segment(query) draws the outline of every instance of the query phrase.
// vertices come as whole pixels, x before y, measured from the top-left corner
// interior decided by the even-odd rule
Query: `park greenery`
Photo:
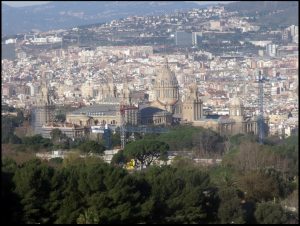
[[[2,118],[2,128],[9,136],[2,140],[2,145],[11,145],[16,148],[16,153],[37,152],[44,150],[49,151],[58,149],[71,150],[77,149],[79,153],[71,154],[64,159],[57,158],[49,161],[43,161],[35,158],[20,162],[6,156],[2,158],[2,204],[6,207],[2,209],[2,223],[61,223],[72,224],[159,223],[169,224],[188,223],[198,223],[202,224],[215,223],[269,224],[298,223],[298,134],[284,139],[273,137],[267,138],[263,145],[258,144],[257,139],[254,135],[239,134],[232,136],[221,136],[212,130],[187,126],[177,126],[168,133],[134,136],[138,139],[129,143],[113,157],[111,165],[98,158],[94,157],[80,158],[79,154],[103,154],[105,148],[102,141],[70,139],[59,130],[52,130],[50,140],[39,135],[18,137],[14,133],[14,129],[22,124],[22,114],[16,116],[9,115]],[[221,165],[203,166],[186,157],[176,157],[171,165],[163,164],[161,166],[154,164],[158,160],[166,161],[168,151],[188,152],[195,158],[222,158]],[[120,145],[119,132],[112,135],[113,146]],[[135,160],[134,170],[130,171],[123,167],[131,160]]]
[[[11,159],[3,158],[2,163],[2,180],[3,184],[2,197],[6,207],[3,211],[5,223],[95,223],[108,224],[121,223],[164,223],[168,224],[177,223],[285,223],[294,222],[296,216],[283,207],[282,202],[288,199],[298,187],[296,182],[285,177],[285,174],[278,170],[268,168],[241,172],[238,166],[233,166],[228,163],[210,168],[201,167],[183,159],[179,159],[170,166],[149,166],[146,170],[138,171],[131,173],[122,168],[106,163],[99,159],[93,158],[83,159],[75,156],[71,159],[65,159],[54,167],[48,162],[34,159],[19,165]],[[162,142],[154,145],[164,145]]]

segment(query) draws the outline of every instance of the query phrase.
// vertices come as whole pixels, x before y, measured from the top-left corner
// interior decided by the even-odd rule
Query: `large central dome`
[[[160,83],[158,84],[165,86],[176,85],[177,87],[178,83],[178,82],[175,75],[170,69],[168,66],[169,65],[164,65],[157,71],[157,75],[156,84]]]
[[[169,105],[172,105],[178,101],[179,97],[178,82],[174,73],[169,68],[167,62],[166,64],[157,70],[157,76],[154,88],[156,93],[157,100],[158,100],[162,103]]]

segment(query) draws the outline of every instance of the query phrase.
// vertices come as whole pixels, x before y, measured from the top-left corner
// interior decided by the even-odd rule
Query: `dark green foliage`
[[[17,116],[6,115],[2,117],[1,118],[1,142],[4,143],[12,143],[16,144],[20,143],[20,140],[14,135],[14,131],[16,127],[21,126],[22,122],[23,124],[24,119],[22,111],[19,109],[15,109],[11,110],[14,112],[17,111]]]
[[[195,154],[200,155],[206,155],[206,156],[223,153],[223,138],[217,133],[211,130],[205,129],[201,127],[183,126],[178,126],[173,128],[167,133],[158,135],[152,134],[145,136],[144,139],[154,140],[158,140],[167,143],[172,151],[182,151],[194,149],[196,151]]]
[[[17,136],[14,134],[12,134],[9,139],[9,143],[14,144],[21,144],[22,143],[22,139],[21,139]]]
[[[242,224],[246,222],[245,217],[246,219],[246,214],[245,210],[243,210],[241,201],[242,201],[241,197],[238,197],[238,191],[233,187],[224,187],[219,190],[219,195],[221,202],[218,212],[218,216],[221,221],[222,224],[229,224],[233,223],[238,224]]]
[[[279,171],[272,168],[268,168],[264,170],[263,169],[261,173],[269,178],[271,178],[274,182],[278,190],[278,194],[281,198],[285,198],[292,192],[292,188],[290,183],[282,176],[284,176],[283,173],[279,172]]]
[[[22,206],[22,212],[19,217],[26,223],[111,223],[194,223],[209,222],[214,220],[217,212],[216,200],[216,194],[210,184],[208,175],[198,170],[188,169],[182,170],[170,167],[161,168],[153,168],[143,174],[130,175],[123,169],[115,168],[103,163],[95,163],[71,165],[65,168],[58,168],[54,169],[37,160],[32,160],[19,167],[7,160],[5,166],[8,171],[14,172],[13,181],[15,185],[15,190],[21,199],[18,204]],[[12,220],[11,214],[8,220]]]
[[[87,141],[87,140],[82,138],[80,139],[75,139],[70,141],[70,148],[78,148],[79,146]]]
[[[151,167],[145,174],[146,179],[151,186],[151,197],[143,206],[143,214],[146,219],[146,223],[202,223],[213,222],[216,217],[217,210],[216,207],[217,202],[214,189],[210,185],[208,174],[202,172],[199,170],[186,168],[181,170],[170,167],[165,167],[161,168],[155,167]]]
[[[193,147],[193,136],[198,133],[202,131],[203,131],[203,129],[189,126],[179,126],[179,127],[172,130],[168,133],[160,135],[158,138],[158,140],[165,142],[169,145],[171,150],[176,151],[181,151],[184,149],[189,149]]]
[[[55,146],[55,148],[57,148],[68,149],[70,146],[70,138],[65,135],[67,134],[62,133],[62,131],[58,129],[53,129],[50,133],[51,139]]]
[[[13,224],[22,223],[24,222],[20,219],[22,214],[22,207],[20,203],[20,197],[14,192],[15,186],[12,179],[17,167],[16,163],[13,160],[4,158],[2,161],[2,168],[1,166],[2,171],[1,180],[2,184],[1,189],[1,202],[2,206],[1,211],[1,221],[4,225],[9,224]]]
[[[79,214],[81,215],[77,218],[77,224],[96,224],[100,223],[99,216],[99,215],[95,209],[94,208],[90,208],[86,210],[85,210],[83,214]]]
[[[64,135],[60,129],[53,129],[50,133],[51,138],[53,141],[57,141],[63,139],[65,136]]]
[[[48,217],[44,217],[49,214],[47,208],[45,208],[45,203],[47,203],[48,196],[50,191],[50,181],[53,174],[53,169],[50,168],[43,164],[38,160],[32,160],[27,162],[20,168],[16,170],[13,180],[16,186],[15,191],[22,198],[21,203],[23,207],[23,218],[24,222],[29,223],[48,223]]]
[[[121,133],[117,132],[113,134],[112,135],[111,137],[112,147],[120,146],[121,145],[120,134]]]
[[[15,122],[13,117],[9,117],[5,116],[3,117],[1,117],[1,137],[2,143],[8,143],[10,135],[12,135],[16,126]]]
[[[198,224],[221,223],[287,223],[290,219],[278,203],[287,198],[294,199],[297,184],[289,179],[289,174],[284,173],[292,166],[287,166],[283,171],[279,168],[265,167],[263,161],[256,161],[263,156],[273,155],[278,157],[276,161],[283,157],[288,160],[294,156],[295,149],[299,143],[292,137],[278,144],[286,150],[272,149],[272,145],[257,145],[246,136],[239,135],[234,137],[231,146],[235,148],[225,155],[232,158],[231,164],[227,161],[218,166],[207,168],[197,166],[192,160],[182,159],[177,161],[171,166],[150,166],[142,171],[134,171],[129,173],[120,167],[115,167],[115,163],[127,162],[129,158],[148,157],[152,155],[157,158],[168,149],[168,145],[160,141],[145,139],[128,144],[123,152],[119,152],[114,158],[113,164],[109,165],[95,158],[81,159],[73,159],[71,164],[60,164],[61,160],[55,159],[48,163],[37,160],[31,160],[19,166],[13,161],[8,159],[3,159],[2,166],[2,182],[6,185],[2,189],[2,197],[5,207],[2,211],[2,223],[99,223],[103,224],[134,223],[163,223],[167,224],[192,223]],[[28,145],[39,145],[43,143],[43,138],[36,136],[22,140]],[[249,168],[253,165],[250,157],[258,153],[265,153],[254,158],[257,170],[240,170],[242,165],[249,162]],[[84,142],[79,146],[87,144],[86,151],[98,150],[98,142]],[[238,155],[248,148],[249,155]],[[260,203],[264,201],[271,201],[275,203]],[[290,199],[288,206],[294,206]],[[246,157],[250,159],[244,161],[241,157]],[[240,160],[239,164],[232,163]]]
[[[83,143],[79,146],[80,151],[82,151],[84,153],[93,153],[102,154],[104,152],[105,148],[103,145],[95,141],[87,141]]]
[[[112,157],[111,164],[114,165],[123,165],[130,160],[128,159],[124,156],[124,154],[123,150],[120,150],[118,153],[114,154],[113,159]]]
[[[55,157],[57,158],[53,158],[48,161],[55,163],[56,164],[62,164],[63,163],[63,159],[59,157]]]
[[[263,202],[265,203],[260,203],[258,204],[255,212],[255,216],[257,223],[262,224],[282,224],[287,223],[287,215],[279,204],[275,204],[271,202]]]
[[[124,156],[128,159],[132,159],[136,160],[136,167],[140,167],[143,168],[143,166],[149,166],[153,161],[163,157],[167,155],[167,151],[169,147],[166,143],[154,140],[147,140],[143,139],[145,140],[138,140],[138,141],[127,144],[124,150]]]
[[[53,145],[50,139],[46,138],[44,138],[40,135],[33,135],[35,136],[28,137],[24,137],[22,141],[23,141],[23,144],[27,146],[34,147],[37,149],[42,148],[47,148],[52,146]]]

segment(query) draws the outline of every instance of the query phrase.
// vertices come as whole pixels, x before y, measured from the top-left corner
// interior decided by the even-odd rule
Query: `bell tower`
[[[197,121],[201,120],[202,117],[203,119],[203,103],[201,99],[199,98],[199,94],[197,84],[190,86],[189,89],[187,96],[184,102],[183,101],[182,112],[182,117],[183,121],[194,122],[192,121]]]

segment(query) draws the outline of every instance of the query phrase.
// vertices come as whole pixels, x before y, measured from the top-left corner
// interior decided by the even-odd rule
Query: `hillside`
[[[89,24],[105,22],[134,15],[154,15],[172,12],[176,10],[184,10],[194,8],[205,7],[192,2],[153,2],[149,1],[123,2],[110,1],[93,2],[87,1],[89,2],[78,1],[80,2],[50,2],[44,5],[29,6],[16,8],[15,7],[11,7],[2,3],[2,16],[3,20],[2,25],[2,34],[5,35],[27,32],[33,29],[37,29],[43,31],[54,29],[60,29]]]
[[[236,2],[225,5],[225,9],[229,11],[238,11],[241,16],[255,17],[254,21],[260,25],[273,27],[275,26],[284,27],[292,25],[290,24],[298,25],[298,11],[299,5],[297,1],[262,1],[264,2],[258,1],[245,1],[241,2]]]

